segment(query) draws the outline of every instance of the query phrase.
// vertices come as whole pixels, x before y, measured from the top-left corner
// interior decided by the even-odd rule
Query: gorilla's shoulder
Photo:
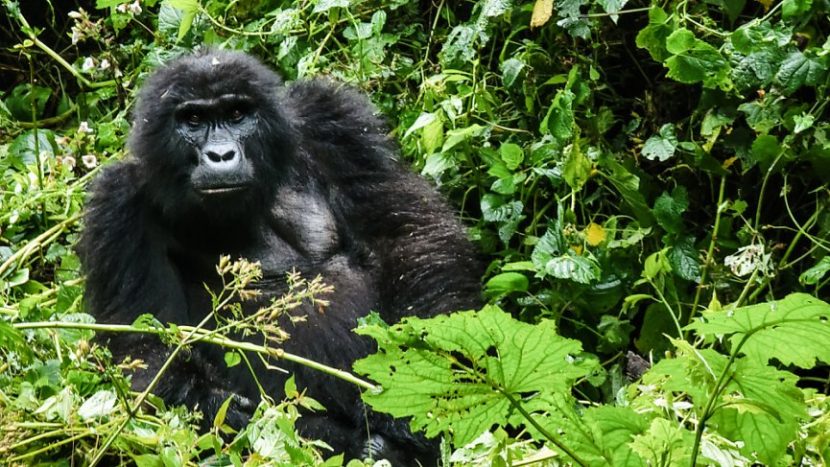
[[[134,197],[138,191],[140,180],[138,164],[133,161],[122,161],[110,165],[103,168],[100,174],[95,178],[91,184],[92,201],[102,197],[99,201],[109,200],[110,202],[118,200],[124,200]]]
[[[364,149],[368,146],[393,151],[395,146],[387,136],[388,128],[378,110],[362,92],[350,86],[323,78],[294,82],[286,88],[286,97],[289,102],[286,108],[294,114],[290,116],[302,135],[305,143],[323,142],[340,146],[362,145]]]

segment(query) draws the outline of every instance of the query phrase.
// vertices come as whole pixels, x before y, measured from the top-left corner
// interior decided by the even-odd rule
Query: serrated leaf
[[[816,285],[830,270],[830,256],[825,256],[815,265],[804,272],[799,277],[799,281],[804,284],[809,285]]]
[[[653,59],[658,62],[663,62],[671,55],[666,48],[666,40],[673,31],[673,27],[667,24],[668,16],[659,6],[653,6],[649,11],[648,15],[649,19],[649,24],[638,33],[636,39],[636,44],[638,48],[646,49]]]
[[[645,143],[642,150],[643,156],[650,160],[658,160],[662,162],[674,156],[674,153],[678,143],[673,124],[664,124],[660,129],[658,134],[652,135]]]
[[[700,281],[700,266],[698,256],[698,252],[694,246],[694,237],[683,237],[675,242],[669,250],[667,256],[672,268],[673,272],[683,279],[695,282]]]
[[[809,57],[800,51],[796,51],[789,54],[784,60],[775,76],[775,83],[782,87],[786,94],[791,94],[804,85],[815,86],[822,80],[826,73],[827,67],[823,62],[818,59],[813,57]]]
[[[550,106],[546,115],[541,123],[540,131],[544,134],[549,134],[558,140],[563,142],[569,140],[573,135],[574,118],[573,107],[574,94],[568,90],[558,90]]]
[[[669,70],[667,76],[679,82],[687,84],[703,83],[703,87],[729,89],[732,85],[729,77],[730,69],[729,63],[724,58],[719,51],[709,44],[695,37],[691,31],[681,28],[673,32],[666,39],[666,49],[673,55],[666,60],[665,64]]]
[[[510,58],[501,63],[502,80],[505,87],[509,88],[513,86],[522,70],[524,69],[525,65],[521,60],[514,58]]]
[[[683,221],[682,214],[685,212],[689,205],[687,190],[682,186],[678,186],[669,194],[665,192],[656,200],[652,211],[658,223],[666,232],[677,234],[683,230]]]
[[[116,394],[112,391],[108,390],[99,390],[84,402],[78,410],[78,415],[84,420],[88,420],[103,417],[108,415],[114,411],[116,406],[117,400]]]
[[[349,0],[318,0],[315,5],[312,11],[314,13],[321,13],[326,12],[331,9],[337,7],[348,8],[350,4]]]
[[[488,306],[478,312],[471,311],[440,316],[430,319],[409,318],[391,328],[357,329],[358,333],[377,338],[380,352],[358,361],[354,366],[355,371],[372,379],[384,388],[379,393],[366,393],[362,396],[374,409],[400,417],[410,417],[413,429],[424,429],[428,437],[450,432],[455,445],[467,444],[493,425],[506,425],[511,412],[510,403],[503,393],[520,402],[536,394],[569,395],[574,380],[589,374],[595,367],[576,358],[581,352],[581,343],[557,335],[554,322],[546,320],[534,325],[519,322],[496,306]]]
[[[733,347],[746,340],[739,352],[751,358],[765,363],[774,358],[786,365],[795,365],[802,368],[813,368],[817,360],[830,363],[830,305],[808,294],[796,293],[788,296],[782,300],[741,307],[727,312],[717,312],[707,311],[687,327],[702,335],[709,336],[731,335],[729,339]]]

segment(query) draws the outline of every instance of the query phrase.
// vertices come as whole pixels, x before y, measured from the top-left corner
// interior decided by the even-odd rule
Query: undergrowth
[[[199,340],[225,347],[228,366],[265,353],[317,367],[365,387],[364,399],[377,410],[411,418],[412,427],[443,438],[447,465],[826,465],[830,459],[830,255],[830,119],[827,114],[830,54],[827,0],[729,0],[652,2],[617,0],[360,1],[356,0],[67,0],[3,1],[0,16],[0,432],[0,463],[15,465],[299,465],[340,464],[318,443],[300,438],[293,428],[302,407],[318,407],[288,382],[285,401],[265,399],[249,427],[232,434],[220,413],[207,434],[197,431],[200,413],[165,405],[150,392],[134,393],[122,373],[141,361],[114,362],[94,337],[95,331],[155,333],[180,350]],[[405,158],[452,200],[489,265],[485,278],[486,308],[389,326],[370,316],[357,332],[377,340],[379,352],[355,364],[355,375],[335,371],[278,350],[284,335],[269,318],[326,286],[295,277],[299,289],[254,317],[241,316],[216,296],[216,333],[145,318],[129,326],[100,325],[84,312],[79,261],[74,252],[86,186],[102,165],[122,158],[135,91],[153,67],[201,45],[247,50],[263,59],[289,80],[327,74],[366,91],[388,119]],[[266,333],[274,346],[254,348],[226,337],[236,332]],[[234,281],[224,293],[248,294]],[[236,266],[239,281],[256,271]]]

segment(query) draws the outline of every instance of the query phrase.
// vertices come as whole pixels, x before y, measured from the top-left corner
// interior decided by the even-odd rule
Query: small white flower
[[[81,13],[77,11],[71,10],[68,14],[69,17],[73,19],[81,19],[82,17]]]
[[[72,44],[76,44],[80,41],[81,37],[81,33],[78,27],[74,26],[71,29],[72,34],[71,35]]]
[[[89,134],[94,133],[94,130],[90,127],[89,126],[87,121],[81,121],[79,125],[78,130],[80,132]]]
[[[121,4],[117,6],[116,7],[116,11],[120,13],[126,13],[127,9],[127,4]]]
[[[76,160],[73,156],[69,155],[65,156],[60,159],[60,163],[64,166],[68,167],[71,170],[75,168],[76,164]]]
[[[88,72],[93,69],[95,68],[95,62],[93,58],[91,57],[86,57],[82,65],[82,71],[84,72]]]
[[[102,59],[102,60],[99,65],[99,69],[104,70],[108,69],[111,65],[109,61],[106,59]]]
[[[91,169],[96,167],[98,163],[96,156],[92,154],[87,154],[82,156],[82,162],[86,168]]]
[[[134,2],[127,7],[131,13],[135,14],[136,15],[142,12],[142,10],[139,3],[139,0],[135,0]]]

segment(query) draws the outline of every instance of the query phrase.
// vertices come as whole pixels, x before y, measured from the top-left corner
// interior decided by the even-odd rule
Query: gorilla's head
[[[154,205],[159,207],[164,217],[173,222],[185,218],[192,222],[201,219],[212,224],[232,223],[257,210],[268,198],[278,183],[290,176],[295,158],[293,130],[280,106],[279,96],[282,80],[257,60],[241,53],[217,50],[207,50],[196,54],[182,57],[155,71],[142,87],[134,114],[134,126],[130,140],[130,148],[147,180],[146,190]]]

